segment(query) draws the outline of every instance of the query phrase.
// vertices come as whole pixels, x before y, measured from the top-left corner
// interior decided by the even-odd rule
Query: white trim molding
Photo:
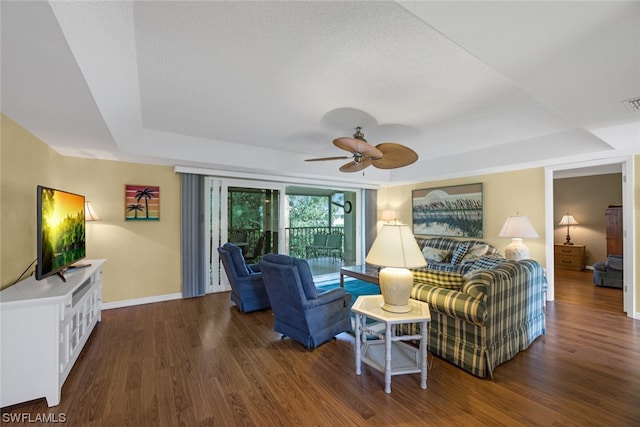
[[[155,296],[139,298],[136,299],[124,300],[106,303],[102,303],[101,310],[106,310],[126,307],[146,304],[167,301],[179,299],[183,298],[181,293],[176,293],[172,294],[167,294]]]

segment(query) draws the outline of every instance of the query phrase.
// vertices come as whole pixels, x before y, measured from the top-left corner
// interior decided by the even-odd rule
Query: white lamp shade
[[[500,237],[523,238],[537,238],[539,236],[526,216],[519,216],[517,215],[508,217],[499,234]]]
[[[366,262],[372,264],[385,267],[408,268],[414,268],[426,266],[426,261],[412,233],[407,225],[403,224],[384,224],[377,236],[366,258]]]
[[[384,221],[393,221],[397,219],[396,212],[393,210],[384,210],[381,214],[381,220]]]
[[[579,224],[572,215],[566,214],[568,215],[564,215],[558,225],[575,225]]]

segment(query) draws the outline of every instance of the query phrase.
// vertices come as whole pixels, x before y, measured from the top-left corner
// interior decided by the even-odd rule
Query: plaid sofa
[[[533,260],[505,261],[490,269],[472,271],[466,275],[449,272],[426,270],[414,270],[414,285],[411,297],[430,304],[431,320],[429,327],[429,351],[478,377],[493,376],[493,371],[496,366],[514,357],[518,352],[526,349],[539,336],[545,334],[544,294],[547,284],[543,269],[539,263]],[[406,334],[419,334],[419,323],[402,326],[402,332]]]
[[[417,244],[423,252],[427,261],[427,268],[433,270],[456,272],[464,274],[471,270],[475,261],[480,257],[501,257],[497,249],[486,242],[479,240],[458,240],[447,237],[424,238],[416,237]],[[442,260],[437,260],[429,259],[427,250],[431,250],[442,255]],[[481,247],[486,248],[486,252],[478,253],[473,253]]]

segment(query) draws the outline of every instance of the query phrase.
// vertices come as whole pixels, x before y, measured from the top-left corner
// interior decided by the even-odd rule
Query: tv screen
[[[50,275],[57,274],[64,280],[63,271],[74,263],[86,256],[85,241],[85,200],[84,196],[38,185],[37,190],[37,254],[36,279],[40,280]]]

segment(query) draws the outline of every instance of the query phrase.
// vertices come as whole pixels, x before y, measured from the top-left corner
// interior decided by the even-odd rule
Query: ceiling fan
[[[306,161],[321,161],[347,159],[353,158],[353,160],[339,168],[340,172],[355,172],[360,171],[371,165],[381,169],[390,169],[399,168],[413,163],[418,160],[418,155],[411,149],[407,147],[396,143],[386,142],[373,146],[366,141],[360,127],[356,127],[356,132],[353,134],[353,138],[345,137],[336,138],[332,141],[334,145],[344,150],[351,152],[353,156],[342,156],[306,159]]]

